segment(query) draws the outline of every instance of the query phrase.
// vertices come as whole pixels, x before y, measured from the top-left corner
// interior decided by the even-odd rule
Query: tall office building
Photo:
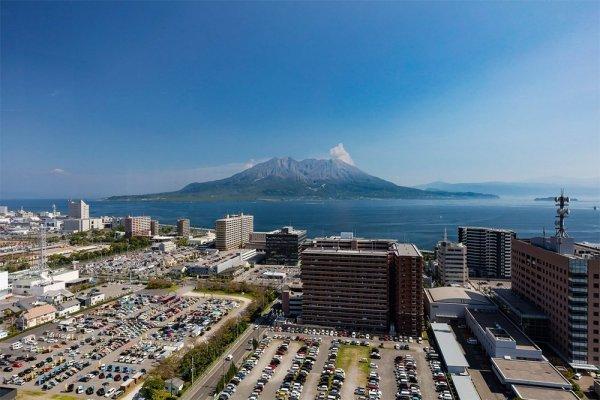
[[[160,224],[158,220],[151,220],[150,231],[151,229],[151,234],[152,236],[156,236],[160,234]]]
[[[458,241],[467,247],[467,265],[470,276],[479,277],[502,278],[510,278],[511,274],[511,239],[516,236],[513,231],[502,229],[479,227],[458,227]]]
[[[70,218],[77,219],[89,219],[89,205],[84,202],[83,200],[79,200],[75,201],[70,200],[68,203],[68,214]]]
[[[151,218],[144,216],[139,216],[133,217],[128,215],[124,220],[125,234],[127,237],[140,236],[151,236]]]
[[[562,195],[557,198],[557,230],[554,237],[538,237],[527,240],[512,239],[512,291],[532,303],[544,312],[549,319],[551,343],[574,368],[586,368],[590,365],[600,366],[600,249],[586,248],[584,253],[581,252],[581,246],[568,237],[564,228],[564,219],[567,214],[568,198]]]
[[[177,228],[178,236],[189,237],[190,233],[190,220],[188,219],[179,219],[177,222]]]
[[[349,331],[362,331],[382,333],[393,332],[410,335],[420,334],[423,326],[423,296],[422,283],[423,259],[415,245],[399,244],[393,241],[332,237],[310,240],[301,254],[301,274],[303,289],[302,319],[304,323],[332,327]]]
[[[456,243],[448,241],[446,236],[444,240],[439,242],[436,247],[437,263],[437,275],[439,280],[446,286],[455,284],[462,285],[466,284],[468,280],[467,255],[467,249],[465,245],[461,243]]]
[[[266,253],[266,264],[293,265],[297,265],[300,259],[300,253],[301,245],[306,238],[306,231],[294,229],[293,227],[284,227],[279,230],[267,233],[265,245]]]
[[[216,248],[220,250],[228,250],[242,248],[245,244],[249,242],[249,238],[254,229],[252,215],[244,215],[243,213],[238,215],[228,215],[221,219],[216,220],[215,224],[216,238]]]

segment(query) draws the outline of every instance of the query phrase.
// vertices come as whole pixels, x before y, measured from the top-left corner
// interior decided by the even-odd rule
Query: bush
[[[169,279],[163,278],[151,278],[148,282],[146,289],[167,289],[171,288],[175,286],[174,282]]]
[[[155,375],[151,375],[145,379],[143,386],[140,390],[140,394],[146,399],[151,400],[164,400],[170,397],[170,395],[165,389],[165,383],[163,379],[159,376]]]

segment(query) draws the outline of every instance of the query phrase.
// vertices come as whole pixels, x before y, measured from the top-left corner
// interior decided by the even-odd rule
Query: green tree
[[[165,381],[159,376],[155,375],[151,375],[145,380],[143,385],[139,393],[146,399],[153,400],[163,400],[167,399],[170,395],[165,389]]]

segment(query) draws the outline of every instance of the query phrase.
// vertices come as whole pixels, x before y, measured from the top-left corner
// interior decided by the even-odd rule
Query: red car
[[[23,363],[19,362],[16,362],[11,365],[15,368],[19,368],[23,366]]]

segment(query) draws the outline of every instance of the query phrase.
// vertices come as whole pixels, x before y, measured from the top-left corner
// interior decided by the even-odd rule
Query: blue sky
[[[94,196],[174,190],[189,182],[223,178],[256,162],[276,156],[328,158],[333,147],[341,143],[356,165],[367,172],[407,186],[438,180],[453,182],[529,180],[551,176],[598,177],[600,146],[600,2],[508,2],[312,3],[104,2],[1,2],[0,197],[41,197]]]

